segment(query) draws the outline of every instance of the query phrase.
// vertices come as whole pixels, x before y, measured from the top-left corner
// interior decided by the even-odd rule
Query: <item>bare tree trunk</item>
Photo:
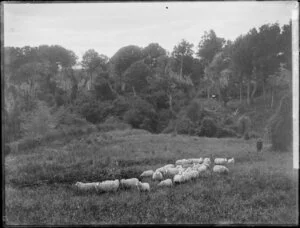
[[[136,98],[136,92],[134,86],[132,86],[133,93]]]
[[[242,103],[242,83],[240,83],[240,89],[239,94],[240,92],[239,96],[240,94],[240,103]]]
[[[254,82],[254,87],[251,94],[250,99],[251,104],[253,104],[254,100],[254,96],[257,90],[257,82]]]
[[[262,85],[263,91],[263,95],[264,103],[266,101],[266,97],[265,86],[265,81],[263,78]]]
[[[250,80],[248,80],[247,83],[247,103],[249,106],[250,102]]]
[[[207,99],[211,98],[210,97],[210,85],[207,89]]]
[[[272,87],[271,94],[271,109],[273,107],[274,99],[274,90]]]
[[[90,90],[92,87],[92,72],[90,72]]]
[[[180,72],[180,76],[182,79],[182,75],[183,61],[183,54],[181,57],[181,65]]]

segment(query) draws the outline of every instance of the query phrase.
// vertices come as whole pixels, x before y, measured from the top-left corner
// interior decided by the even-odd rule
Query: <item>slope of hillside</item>
[[[8,155],[5,159],[5,190],[6,220],[7,224],[20,224],[24,225],[101,224],[171,223],[224,224],[238,223],[255,224],[296,224],[298,217],[297,193],[298,187],[298,174],[292,170],[292,155],[288,153],[276,153],[268,150],[270,145],[266,145],[260,154],[255,153],[255,140],[203,138],[178,135],[174,137],[168,134],[159,134],[155,135],[143,130],[118,130],[105,133],[92,133],[62,145],[54,143],[36,148],[28,152],[22,152]],[[151,193],[140,193],[134,190],[120,190],[115,193],[106,193],[102,194],[90,193],[85,194],[76,192],[74,186],[76,181],[85,182],[137,177],[146,169],[155,169],[169,163],[173,163],[178,159],[193,157],[235,157],[236,165],[229,167],[230,173],[226,176],[210,175],[199,178],[195,181],[176,186],[169,189],[159,189],[156,183],[151,180],[144,180],[150,183]]]

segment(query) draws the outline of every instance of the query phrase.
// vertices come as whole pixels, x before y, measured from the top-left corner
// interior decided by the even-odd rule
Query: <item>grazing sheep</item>
[[[211,164],[211,162],[210,158],[204,158],[204,159],[202,164],[206,165],[208,168]]]
[[[161,172],[164,176],[166,174],[167,170],[167,169],[176,167],[172,164],[167,164],[169,165],[166,165],[162,167],[155,170],[156,171]]]
[[[174,163],[177,165],[182,165],[191,164],[191,161],[190,161],[186,159],[180,159],[182,160],[178,160]]]
[[[191,164],[184,164],[181,166],[185,169],[189,167],[193,167],[193,163],[189,163]]]
[[[227,163],[230,164],[234,164],[235,162],[234,158],[230,158],[232,159],[228,159]]]
[[[188,172],[185,172],[184,177],[185,175],[186,180],[188,180],[195,179],[199,177],[199,175],[198,171],[192,170]]]
[[[176,166],[173,164],[168,164],[163,167],[165,168],[174,168]]]
[[[168,168],[167,170],[166,168],[165,175],[169,176],[173,176],[179,173],[181,171],[179,169],[175,168]]]
[[[178,184],[179,183],[183,183],[184,181],[183,174],[178,174],[174,176],[173,181],[174,183]]]
[[[222,165],[227,163],[227,159],[225,158],[215,158],[214,163],[218,165]]]
[[[228,168],[224,167],[226,166],[219,165],[215,165],[213,168],[213,172],[221,174],[228,174],[229,171]]]
[[[137,185],[136,185],[139,191],[148,192],[150,191],[150,187],[149,183],[146,183],[138,182]]]
[[[163,176],[161,172],[157,171],[156,170],[153,174],[152,179],[154,180],[161,181],[163,178]]]
[[[121,179],[120,183],[122,187],[127,188],[134,188],[138,185],[136,184],[140,181],[136,178],[132,178],[128,179]]]
[[[78,190],[85,191],[97,190],[96,189],[96,188],[99,183],[97,182],[88,183],[76,182],[75,186],[76,186]]]
[[[139,176],[144,177],[151,177],[153,175],[154,171],[152,170],[149,170],[145,171]]]
[[[197,169],[197,170],[199,174],[207,171],[208,167],[209,166],[204,165],[200,165]]]
[[[158,185],[158,186],[163,187],[172,187],[172,180],[171,179],[167,179],[163,181],[161,181]]]
[[[191,159],[187,159],[193,163],[202,163],[203,162],[203,158],[193,158]]]
[[[106,192],[114,192],[118,190],[120,183],[118,179],[117,179],[113,181],[111,180],[109,180],[98,183],[97,187],[96,185],[96,189],[97,191]]]

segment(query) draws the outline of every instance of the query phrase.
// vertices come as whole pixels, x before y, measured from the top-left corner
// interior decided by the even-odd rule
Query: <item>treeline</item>
[[[6,141],[16,140],[24,135],[23,123],[28,121],[28,113],[32,113],[36,110],[40,110],[39,105],[50,107],[49,114],[55,113],[59,108],[63,108],[95,124],[114,118],[127,123],[136,128],[140,128],[155,132],[161,132],[169,128],[172,121],[178,119],[184,109],[188,106],[187,122],[189,126],[199,126],[203,121],[204,115],[197,116],[196,98],[210,98],[212,94],[217,95],[217,99],[223,103],[224,107],[232,99],[242,99],[246,98],[249,105],[255,101],[255,97],[263,95],[267,105],[272,104],[274,94],[279,90],[289,87],[290,81],[281,75],[291,70],[291,22],[281,27],[277,24],[266,24],[257,29],[253,28],[247,34],[239,36],[235,41],[226,40],[216,35],[214,31],[205,32],[198,43],[196,54],[193,50],[194,45],[185,40],[178,43],[170,54],[157,43],[152,43],[143,48],[133,45],[122,47],[110,58],[91,49],[84,54],[80,63],[74,52],[58,45],[33,47],[26,46],[22,48],[10,47],[4,47],[4,75],[5,101],[4,108]],[[202,135],[204,131],[192,129],[193,134]],[[267,94],[271,94],[271,100],[267,100]],[[83,69],[75,68],[79,63]]]

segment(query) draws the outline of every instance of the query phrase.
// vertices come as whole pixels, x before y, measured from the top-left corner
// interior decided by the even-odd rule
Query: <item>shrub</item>
[[[188,135],[192,134],[193,130],[193,124],[190,119],[185,118],[181,118],[183,119],[178,119],[177,122],[177,132],[180,134],[190,134]]]
[[[157,115],[152,105],[146,101],[138,97],[134,97],[130,99],[132,105],[130,109],[124,114],[124,121],[129,124],[134,128],[139,128],[147,130],[151,132],[155,132],[156,128],[157,119]]]
[[[26,137],[32,137],[32,138],[36,137],[43,136],[49,132],[51,131],[51,130],[54,126],[55,120],[51,114],[50,109],[44,102],[38,102],[37,108],[32,112],[28,113],[23,116],[23,122],[21,126],[23,132]]]
[[[130,109],[130,105],[129,100],[122,96],[120,96],[112,102],[112,106],[111,115],[117,116],[118,117],[122,117],[126,111],[128,111]]]
[[[239,132],[241,135],[246,135],[244,134],[249,133],[251,125],[251,121],[249,117],[244,115],[242,116],[238,119],[238,124],[237,122],[238,126]]]
[[[250,131],[249,134],[249,138],[255,138],[256,139],[261,137],[259,133],[258,135],[258,133],[254,131]]]
[[[200,104],[198,102],[194,101],[187,107],[186,114],[186,115],[191,121],[196,122],[202,119],[203,115],[202,108]]]
[[[156,131],[158,132],[162,132],[165,128],[166,129],[169,123],[170,119],[172,119],[172,114],[170,110],[168,109],[161,109],[163,110],[159,110],[158,115],[158,119]]]
[[[291,94],[287,94],[281,99],[280,104],[274,115],[272,116],[268,122],[268,126],[267,127],[273,150],[284,151],[288,150],[291,147],[292,141],[292,96]]]
[[[231,116],[226,116],[223,121],[223,124],[226,125],[233,125],[235,122],[233,117]]]
[[[215,136],[218,128],[217,127],[215,123],[215,120],[210,117],[204,117],[201,123],[201,126],[198,133],[199,136],[204,136],[211,137]]]

